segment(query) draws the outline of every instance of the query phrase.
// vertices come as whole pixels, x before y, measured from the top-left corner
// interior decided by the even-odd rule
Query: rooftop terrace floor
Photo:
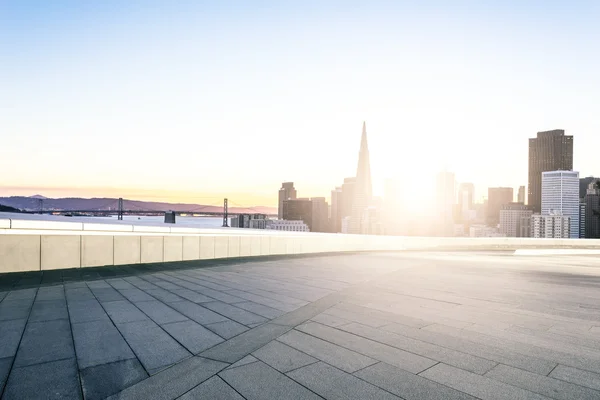
[[[317,399],[600,399],[600,258],[580,256],[550,257],[521,257],[502,252],[450,253],[371,253],[203,263],[196,262],[39,273],[0,275],[0,391],[3,399]]]

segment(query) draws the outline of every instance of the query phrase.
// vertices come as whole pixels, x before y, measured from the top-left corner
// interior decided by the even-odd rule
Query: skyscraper
[[[370,168],[369,152],[368,147],[366,129],[366,123],[363,122],[363,127],[359,155],[356,177],[354,188],[352,210],[349,229],[349,233],[360,234],[363,230],[361,226],[364,213],[366,208],[370,206],[372,195],[372,186]]]
[[[590,177],[580,178],[579,181],[579,195],[580,199],[584,199],[587,193],[590,188],[590,183],[594,183],[599,180],[600,180],[600,178],[596,177],[588,176]]]
[[[330,227],[332,232],[335,233],[341,232],[342,211],[343,195],[342,187],[337,187],[331,191],[331,210]]]
[[[585,210],[584,209],[585,217],[584,227],[585,233],[584,238],[600,238],[600,216],[595,214],[600,211],[600,191],[596,186],[596,181],[593,181],[588,184],[587,192],[584,198]]]
[[[542,190],[541,185],[542,173],[547,171],[568,170],[573,170],[573,136],[565,136],[565,130],[551,130],[553,131],[538,132],[536,138],[529,138],[529,165],[528,188],[528,205],[532,206],[534,211],[538,213],[541,211],[541,194]]]
[[[279,219],[283,219],[283,202],[286,200],[292,200],[297,198],[297,192],[294,186],[294,182],[284,182],[281,187],[279,191],[278,216]]]
[[[579,201],[579,173],[574,171],[547,171],[542,173],[542,190],[541,209],[542,215],[559,214],[570,219],[570,238],[579,238],[579,218],[580,212]]]
[[[520,186],[518,190],[518,197],[517,202],[520,203],[525,204],[525,186]]]
[[[513,192],[513,188],[509,187],[498,187],[496,188],[488,188],[488,203],[486,217],[486,222],[488,226],[496,226],[500,221],[500,211],[502,206],[513,202],[514,197]]]

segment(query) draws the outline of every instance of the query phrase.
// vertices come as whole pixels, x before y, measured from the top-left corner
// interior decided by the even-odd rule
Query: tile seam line
[[[67,312],[67,317],[69,326],[69,330],[71,338],[71,342],[73,347],[74,361],[76,365],[77,369],[77,375],[79,386],[79,392],[82,399],[84,395],[83,381],[81,376],[75,343],[73,329],[73,325],[71,321],[70,311],[68,306],[66,290],[64,283],[63,286],[63,291],[65,307]],[[84,245],[80,240],[80,246]]]

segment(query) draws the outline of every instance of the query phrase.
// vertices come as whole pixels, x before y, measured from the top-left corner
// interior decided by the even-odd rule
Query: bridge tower
[[[118,220],[123,220],[123,200],[124,199],[120,198],[118,200]]]
[[[226,198],[224,198],[224,208],[223,223],[222,227],[229,227],[228,222],[228,199]]]
[[[39,198],[41,199],[37,199],[39,200],[39,214],[43,214],[43,199]]]

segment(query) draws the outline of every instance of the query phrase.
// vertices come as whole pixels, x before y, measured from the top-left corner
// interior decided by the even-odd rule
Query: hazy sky
[[[527,138],[542,130],[561,128],[574,136],[574,167],[583,175],[600,174],[600,1],[347,1],[83,1],[0,1],[0,194],[110,196],[187,201],[227,196],[238,204],[274,204],[281,181],[294,181],[301,196],[328,196],[331,189],[355,173],[363,119],[367,122],[375,194],[383,194],[384,179],[397,178],[414,199],[433,188],[435,172],[443,168],[456,172],[457,180],[475,182],[478,198],[491,186],[517,186],[527,184]]]

